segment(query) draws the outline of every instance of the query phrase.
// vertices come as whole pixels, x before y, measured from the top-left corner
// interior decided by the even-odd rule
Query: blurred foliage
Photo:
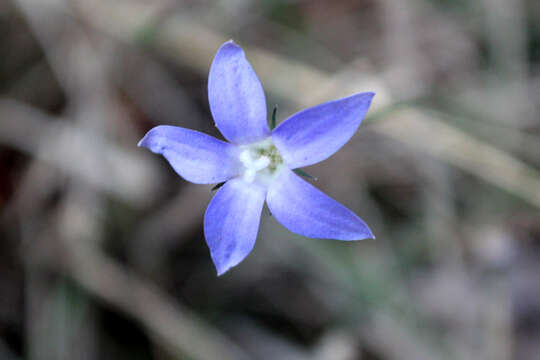
[[[0,359],[292,359],[435,360],[442,359],[536,360],[540,351],[540,212],[539,82],[540,5],[534,0],[430,1],[353,0],[327,1],[279,0],[192,1],[12,0],[0,3],[0,237]],[[231,38],[244,47],[265,88],[269,110],[278,103],[278,123],[296,110],[358,91],[377,91],[373,106],[358,133],[337,155],[305,170],[318,179],[313,184],[357,212],[374,230],[376,241],[344,242],[301,238],[283,229],[265,208],[256,247],[250,257],[223,277],[216,277],[202,233],[203,216],[213,186],[195,186],[184,181],[160,158],[135,147],[146,130],[158,124],[179,125],[220,136],[213,125],[206,97],[207,70],[219,44]]]

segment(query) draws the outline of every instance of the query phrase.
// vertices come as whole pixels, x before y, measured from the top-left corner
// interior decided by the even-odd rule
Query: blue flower
[[[342,147],[354,134],[368,110],[374,93],[367,92],[328,102],[299,112],[291,116],[271,131],[267,123],[267,109],[264,91],[256,74],[247,60],[242,49],[230,40],[220,47],[211,66],[208,85],[210,109],[216,125],[228,142],[222,141],[203,133],[184,128],[171,126],[158,126],[150,130],[138,144],[164,156],[179,175],[190,182],[204,184],[226,182],[217,192],[210,202],[204,217],[204,234],[219,276],[240,263],[251,251],[256,241],[262,209],[265,201],[274,217],[289,230],[306,237],[345,240],[359,240],[374,237],[368,226],[350,210],[332,199],[296,175],[292,170],[317,163],[329,157]]]

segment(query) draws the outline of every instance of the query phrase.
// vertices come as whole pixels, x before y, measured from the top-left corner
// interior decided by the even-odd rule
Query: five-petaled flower
[[[211,66],[208,83],[208,93],[211,112],[216,125],[229,143],[196,131],[174,126],[158,126],[150,130],[138,144],[163,155],[178,174],[190,182],[204,184],[226,182],[217,192],[210,202],[204,217],[204,234],[219,276],[241,262],[251,251],[256,240],[262,210],[265,200],[272,214],[280,223],[291,231],[307,237],[346,240],[359,240],[374,237],[367,225],[350,210],[332,199],[295,174],[293,170],[319,162],[331,156],[349,140],[358,128],[369,107],[375,93],[365,92],[322,104],[299,112],[291,116],[271,131],[267,122],[267,109],[264,91],[242,49],[231,40],[220,47]]]

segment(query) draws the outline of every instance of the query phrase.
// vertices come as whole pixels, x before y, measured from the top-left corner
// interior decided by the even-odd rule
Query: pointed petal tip
[[[376,238],[374,234],[370,232],[367,236],[365,236],[362,240],[370,239],[375,240]]]
[[[363,92],[354,94],[348,97],[349,98],[354,98],[361,103],[365,104],[368,108],[370,106],[373,99],[376,94],[376,93],[371,91],[369,92]],[[344,98],[342,99],[346,99],[348,98]]]
[[[246,255],[234,260],[227,259],[227,260],[222,259],[216,254],[211,250],[211,258],[213,263],[216,270],[217,276],[219,277],[230,271],[233,268],[237,266],[244,261],[245,257],[251,252],[251,248]]]
[[[362,97],[366,99],[367,101],[371,102],[373,98],[376,94],[375,92],[369,91],[370,92],[366,92],[358,93],[352,96]]]
[[[152,139],[156,133],[158,133],[164,129],[165,129],[169,126],[159,125],[154,127],[147,131],[145,135],[142,138],[137,144],[137,147],[145,147],[149,149],[154,152],[151,147],[152,147]]]
[[[234,50],[238,50],[242,51],[242,49],[238,44],[234,42],[235,41],[231,39],[226,42],[222,44],[218,50],[218,52],[222,50],[228,50],[226,49]]]
[[[361,221],[360,225],[361,229],[359,231],[359,236],[354,240],[363,240],[372,239],[374,240],[376,238],[372,231],[371,230],[367,225],[365,222]]]
[[[214,264],[216,271],[218,277],[219,277],[230,271],[230,270],[238,265],[244,260],[243,258],[238,261],[228,262],[218,262],[211,254],[212,261]]]
[[[148,147],[147,143],[148,141],[148,136],[151,130],[145,134],[137,144],[137,147]]]
[[[268,207],[275,218],[284,226],[291,231],[309,238],[327,239],[349,241],[356,241],[374,237],[368,225],[353,212],[298,176],[288,169],[279,173],[267,193],[266,200]]]
[[[210,202],[204,216],[204,236],[209,249],[211,258],[219,276],[241,263],[251,252],[255,244],[259,227],[260,218],[265,198],[265,190],[255,186],[248,186],[240,179],[232,179],[219,189]]]
[[[270,133],[267,122],[267,110],[265,94],[261,84],[255,72],[246,57],[244,50],[231,40],[221,45],[217,52],[211,65],[208,81],[208,95],[211,113],[215,123],[222,134],[228,141],[237,144],[248,144],[268,137]],[[237,119],[242,119],[241,123]]]
[[[230,269],[232,266],[221,268],[221,269],[217,267],[217,264],[216,267],[217,276],[220,277],[230,270]]]
[[[354,135],[369,109],[375,92],[361,92],[342,98],[326,102],[303,110],[292,115],[278,125],[272,132],[273,142],[278,149],[285,163],[291,168],[300,168],[317,163],[326,159],[334,154]]]
[[[234,263],[219,261],[219,258],[215,257],[214,256],[212,252],[211,253],[211,258],[213,263],[216,270],[217,276],[219,277],[223,275],[229,271],[232,268],[239,264],[239,262],[235,263]]]
[[[137,147],[142,147],[144,146],[144,142],[145,138],[144,136],[137,144]]]
[[[360,228],[356,234],[356,235],[351,234],[350,237],[346,237],[339,239],[339,238],[336,240],[353,241],[358,241],[372,239],[374,240],[376,238],[375,236],[363,221],[360,224]]]
[[[159,125],[149,130],[143,138],[138,142],[137,146],[146,148],[153,153],[162,155],[179,175],[186,180],[198,184],[210,184],[225,181],[237,175],[238,166],[234,148],[230,144],[200,132],[180,127],[165,125]]]

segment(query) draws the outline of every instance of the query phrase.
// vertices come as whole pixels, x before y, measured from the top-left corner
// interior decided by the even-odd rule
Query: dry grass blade
[[[373,125],[373,129],[380,133],[390,137],[415,149],[421,151],[453,165],[517,196],[529,203],[540,208],[540,174],[533,168],[512,156],[453,127],[438,119],[436,114],[409,108],[391,115],[388,119]]]
[[[167,349],[180,358],[185,354],[195,359],[208,360],[220,359],[227,360],[241,360],[249,358],[240,349],[215,329],[205,323],[187,309],[171,299],[158,288],[127,270],[117,263],[101,254],[91,250],[72,246],[71,273],[75,280],[91,293],[132,316],[149,330],[150,334]]]
[[[420,151],[427,152],[448,163],[472,174],[487,182],[513,193],[532,205],[540,208],[540,177],[533,168],[505,152],[472,137],[457,129],[447,125],[429,113],[411,109],[401,113],[399,121],[387,120],[374,128],[381,134],[411,145]],[[371,77],[359,75],[335,78],[330,74],[306,64],[291,61],[263,50],[248,48],[247,52],[266,89],[286,97],[297,104],[298,108],[315,104],[314,99],[324,99],[324,94],[332,93],[332,95],[371,90],[375,90],[377,95],[373,111],[393,103],[388,90],[381,82]],[[218,46],[228,38],[185,18],[172,17],[165,20],[153,31],[152,46],[183,65],[188,65],[203,73],[207,73],[210,60]],[[118,37],[125,37],[139,32],[152,24],[152,15],[157,13],[157,9],[150,5],[140,8],[135,21],[121,27],[114,24],[122,23],[119,18],[121,11],[111,12],[109,8],[95,6],[92,12],[87,13],[91,22]],[[137,8],[128,6],[127,11],[136,12]],[[442,147],[447,141],[453,146]],[[403,117],[407,113],[414,116]]]
[[[96,188],[131,203],[138,204],[147,202],[156,192],[157,187],[160,182],[158,172],[153,163],[144,159],[142,154],[137,154],[135,144],[132,150],[123,149],[119,146],[81,128],[61,122],[34,108],[15,101],[3,100],[0,104],[0,117],[10,121],[0,122],[0,143],[6,144],[20,151],[27,153]],[[95,170],[104,166],[108,170],[104,172]]]

